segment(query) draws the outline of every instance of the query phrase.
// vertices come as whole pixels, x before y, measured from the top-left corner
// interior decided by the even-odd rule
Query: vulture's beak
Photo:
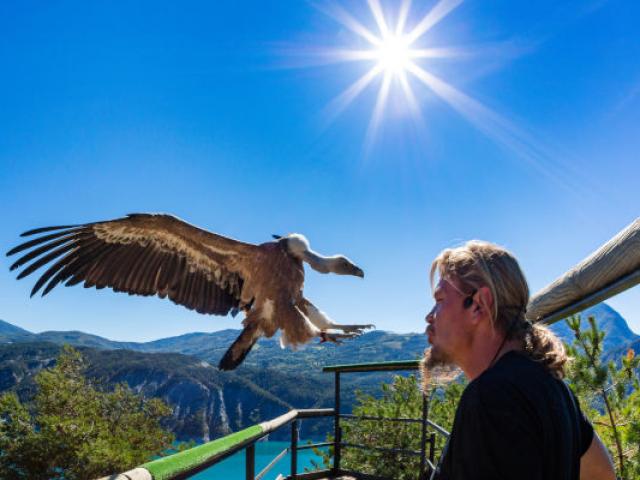
[[[281,239],[283,237],[280,235],[272,234],[272,237],[277,240]]]
[[[364,271],[358,267],[356,266],[354,266],[354,270],[353,275],[362,278],[364,278]]]

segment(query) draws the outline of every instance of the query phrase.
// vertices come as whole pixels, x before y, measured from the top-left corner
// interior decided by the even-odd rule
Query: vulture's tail
[[[220,361],[218,367],[221,370],[232,370],[241,364],[257,341],[260,337],[260,333],[257,324],[253,322],[244,328],[242,332],[226,352]]]

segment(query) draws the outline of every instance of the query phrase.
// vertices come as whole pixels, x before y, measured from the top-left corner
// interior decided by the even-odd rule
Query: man
[[[431,370],[438,366],[456,365],[461,368],[469,381],[458,406],[450,438],[432,479],[443,480],[494,480],[503,479],[576,480],[580,479],[615,480],[615,474],[609,455],[588,421],[581,412],[577,400],[562,380],[567,357],[561,341],[545,327],[525,321],[525,309],[529,299],[528,285],[514,255],[502,248],[486,242],[472,241],[459,248],[444,250],[434,261],[431,268],[431,284],[437,283],[434,290],[435,306],[427,316],[427,333],[430,345],[423,361],[423,374],[428,382]]]

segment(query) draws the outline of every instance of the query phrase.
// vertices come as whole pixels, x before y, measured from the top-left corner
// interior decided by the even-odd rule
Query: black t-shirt
[[[580,458],[588,448],[593,438],[593,428],[580,409],[577,399],[563,381],[553,378],[542,365],[515,351],[510,351],[502,356],[494,366],[484,372],[466,387],[457,409],[450,438],[433,480],[578,480]]]

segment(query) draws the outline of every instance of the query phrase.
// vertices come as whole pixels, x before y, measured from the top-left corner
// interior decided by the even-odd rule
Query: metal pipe
[[[333,467],[336,472],[340,469],[341,451],[341,444],[340,413],[340,372],[335,370],[334,397],[334,410],[335,408],[334,417],[334,463]]]
[[[323,368],[323,372],[361,372],[384,371],[413,370],[419,370],[420,360],[409,360],[407,361],[400,361],[382,362],[368,363],[349,365],[339,365],[327,366]]]
[[[335,412],[333,408],[323,408],[319,409],[297,409],[298,414],[297,417],[300,418],[312,418],[328,416],[333,416]]]
[[[329,446],[333,446],[333,442],[323,442],[319,443],[311,444],[300,445],[296,448],[299,450],[303,450],[316,448],[320,448]]]
[[[291,425],[291,478],[296,480],[297,474],[297,455],[298,433],[299,420],[294,420]]]
[[[427,419],[427,421],[428,425],[432,427],[435,430],[446,438],[448,438],[450,434],[449,432],[439,425]]]
[[[431,432],[429,441],[430,445],[429,456],[430,474],[431,475],[435,469],[435,463],[434,465],[435,455],[435,444],[436,434],[435,432]]]
[[[247,447],[245,451],[246,455],[245,460],[246,480],[255,480],[255,444],[253,443]]]
[[[262,470],[255,476],[255,480],[261,480],[272,467],[288,453],[289,449],[285,448]]]
[[[363,420],[384,421],[397,422],[416,423],[420,423],[424,421],[422,419],[406,418],[395,418],[372,416],[366,416],[350,414],[339,414],[340,418],[349,420],[353,419],[354,420]]]
[[[414,456],[419,456],[421,452],[419,451],[406,449],[392,448],[378,447],[366,445],[349,443],[342,443],[343,447],[363,449],[364,450],[373,450],[383,452],[389,452],[393,453]]]
[[[427,395],[423,392],[422,397],[422,418],[421,429],[420,460],[420,468],[419,479],[424,480],[426,477],[426,439],[427,429],[428,407]]]

